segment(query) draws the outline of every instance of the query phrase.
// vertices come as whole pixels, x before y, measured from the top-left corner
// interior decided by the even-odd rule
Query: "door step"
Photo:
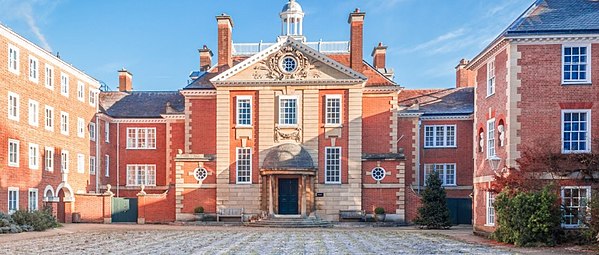
[[[276,217],[278,218],[266,219],[262,219],[254,222],[250,222],[244,223],[245,226],[252,227],[282,228],[328,228],[333,226],[331,223],[320,219],[312,218],[284,218]]]

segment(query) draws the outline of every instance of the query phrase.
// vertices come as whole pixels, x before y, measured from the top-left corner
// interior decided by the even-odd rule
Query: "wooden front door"
[[[278,196],[279,214],[288,215],[292,215],[299,214],[298,205],[298,179],[278,179]]]

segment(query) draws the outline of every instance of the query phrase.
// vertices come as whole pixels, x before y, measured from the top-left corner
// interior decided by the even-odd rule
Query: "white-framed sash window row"
[[[592,55],[591,52],[592,48],[590,43],[568,43],[562,45],[562,84],[566,85],[573,84],[591,84],[591,76],[592,72],[591,59]]]
[[[38,210],[38,204],[39,192],[37,188],[29,188],[28,191],[28,209],[30,212]]]
[[[492,58],[487,64],[487,97],[491,96],[491,95],[495,94],[496,82],[496,75],[495,62],[495,58]]]
[[[37,144],[29,143],[29,158],[28,156],[29,168],[32,170],[38,170],[39,168],[40,160],[40,156],[39,145]]]
[[[457,186],[457,168],[455,163],[436,163],[434,164],[425,164],[424,167],[425,172],[424,175],[424,180],[425,186],[429,176],[433,172],[439,172],[439,177],[441,181],[443,186]]]
[[[29,80],[35,83],[38,83],[39,81],[39,62],[37,58],[33,56],[30,55],[29,58]]]
[[[252,184],[252,148],[248,147],[236,147],[236,184]]]
[[[19,210],[19,188],[17,187],[9,187],[8,190],[8,197],[7,202],[8,200],[8,206],[7,210],[9,214],[13,214],[15,212]]]
[[[54,147],[45,147],[44,160],[44,167],[46,171],[53,172],[54,170]]]
[[[7,66],[9,71],[15,74],[19,75],[20,71],[20,49],[12,44],[8,44],[8,66]]]
[[[567,228],[580,228],[585,226],[584,223],[586,221],[588,222],[592,216],[590,210],[591,190],[591,186],[561,186],[562,212],[562,227]]]
[[[495,128],[496,130],[495,124],[495,120],[494,118],[487,121],[487,130],[486,139],[487,137],[486,143],[487,159],[491,158],[491,157],[496,155],[495,136]]]
[[[156,128],[127,128],[127,149],[156,149]]]
[[[30,99],[29,102],[29,110],[28,115],[29,125],[36,127],[39,126],[39,102]]]
[[[457,148],[457,125],[424,125],[424,148]]]
[[[44,113],[45,111],[44,122],[45,130],[53,132],[54,130],[54,108],[46,105],[45,108]]]
[[[495,193],[494,193],[490,191],[486,191],[486,204],[486,222],[485,226],[495,226],[495,210],[494,206],[495,198]]]
[[[18,121],[20,120],[20,97],[18,94],[9,91],[8,94],[8,101],[7,99],[8,105],[8,118],[9,120]]]
[[[10,139],[8,141],[8,166],[13,167],[19,167],[20,149],[20,140]]]
[[[127,164],[127,186],[139,186],[143,185],[148,186],[156,186],[156,165],[150,164]]]
[[[561,121],[562,153],[587,153],[591,152],[591,110],[587,109],[577,109],[575,110],[562,110],[561,117]]]
[[[288,126],[293,127],[297,126],[298,122],[298,117],[297,119],[298,111],[298,96],[294,95],[279,95],[279,108],[278,125],[283,127]]]
[[[61,85],[60,91],[63,96],[69,97],[69,78],[68,74],[65,73],[61,73],[60,85]]]
[[[45,87],[51,90],[54,90],[54,67],[50,65],[46,64],[45,65],[45,74],[44,81]]]
[[[325,125],[330,126],[341,126],[343,121],[343,110],[342,95],[338,94],[326,94],[325,97]]]
[[[86,101],[85,100],[85,84],[83,82],[79,81],[78,80],[77,87],[77,99],[82,102]]]
[[[325,174],[324,172],[325,180],[325,184],[341,184],[342,176],[342,147],[325,147],[325,162],[324,166]]]

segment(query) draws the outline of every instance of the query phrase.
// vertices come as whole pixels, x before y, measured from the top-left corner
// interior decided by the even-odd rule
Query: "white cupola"
[[[280,16],[282,22],[281,29],[281,34],[280,38],[288,36],[292,36],[296,39],[301,39],[299,40],[305,41],[303,34],[303,23],[304,13],[300,4],[293,0],[289,0],[289,2],[283,6]]]

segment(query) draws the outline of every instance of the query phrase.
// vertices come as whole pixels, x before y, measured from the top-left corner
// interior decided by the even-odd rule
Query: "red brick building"
[[[1,195],[10,198],[0,208],[18,209],[11,204],[17,202],[21,210],[27,203],[25,189],[50,187],[43,200],[55,204],[60,220],[70,222],[70,212],[79,212],[82,221],[95,222],[127,221],[148,222],[164,222],[194,219],[193,210],[201,205],[208,214],[223,209],[243,209],[246,214],[262,216],[283,215],[319,216],[327,220],[338,221],[342,211],[363,211],[371,215],[376,207],[384,207],[389,221],[408,222],[414,218],[419,204],[419,192],[425,188],[425,176],[432,171],[440,171],[447,191],[455,223],[470,223],[473,163],[472,156],[473,99],[472,76],[458,68],[457,89],[407,90],[393,82],[393,70],[386,66],[386,47],[381,43],[372,48],[372,64],[364,60],[363,30],[366,14],[357,9],[349,14],[350,41],[334,42],[310,42],[303,34],[304,14],[300,5],[292,0],[281,10],[281,33],[273,43],[232,43],[234,20],[225,14],[217,16],[218,36],[217,61],[212,61],[213,53],[206,45],[199,50],[200,70],[191,73],[189,84],[177,91],[135,91],[131,72],[124,69],[119,71],[119,90],[100,92],[99,105],[95,105],[98,82],[71,68],[63,71],[61,61],[21,38],[19,42],[37,49],[40,59],[48,57],[57,71],[74,73],[71,84],[78,80],[90,89],[94,104],[78,101],[79,90],[71,85],[72,96],[49,96],[43,85],[22,86],[16,79],[14,87],[2,88],[3,98],[20,95],[19,108],[25,109],[24,96],[39,96],[38,103],[84,119],[84,137],[75,137],[73,130],[81,130],[78,121],[71,121],[70,136],[61,136],[41,127],[41,134],[21,120],[0,121],[10,126],[2,129],[1,142],[7,145],[0,151]],[[81,173],[67,169],[64,173],[29,170],[25,164],[36,159],[26,157],[24,143],[31,143],[55,147],[55,156],[68,149],[71,156],[65,162],[74,169],[79,169],[79,154],[83,154],[85,167]],[[20,76],[9,67],[1,69],[0,75],[27,81],[25,47],[19,56]],[[18,140],[19,167],[13,167],[14,140]],[[23,183],[23,171],[31,172],[31,179]],[[10,105],[1,118],[12,118]],[[86,106],[66,109],[60,107],[80,103]]]
[[[98,108],[97,97],[100,85],[98,81],[55,56],[20,36],[6,27],[0,25],[0,71],[0,99],[3,105],[0,109],[0,173],[0,211],[12,213],[17,210],[39,210],[45,205],[52,206],[59,220],[70,222],[71,212],[76,210],[76,194],[83,194],[96,191],[98,182],[95,167],[97,163],[95,146],[90,141],[90,135],[97,132],[88,124],[94,121]]]
[[[109,175],[102,175],[102,183],[112,185],[112,192],[121,197],[135,197],[143,183],[145,193],[167,197],[164,221],[193,219],[193,209],[201,205],[209,213],[216,213],[218,209],[241,208],[248,214],[261,215],[286,214],[308,216],[314,214],[328,220],[339,220],[340,211],[364,211],[371,214],[376,206],[385,208],[388,220],[408,221],[415,217],[417,194],[424,186],[423,177],[427,169],[443,169],[450,197],[468,199],[472,188],[471,130],[473,109],[471,88],[439,90],[431,94],[406,91],[393,81],[393,70],[385,66],[386,46],[379,44],[372,51],[372,65],[364,60],[363,29],[365,14],[357,10],[349,14],[350,40],[345,42],[309,42],[303,35],[303,11],[296,1],[288,1],[281,13],[281,33],[274,43],[232,43],[234,23],[232,18],[226,15],[217,16],[218,30],[218,60],[213,64],[213,52],[205,45],[200,51],[200,70],[190,74],[190,83],[180,91],[164,92],[134,91],[132,84],[132,75],[126,70],[119,71],[119,92],[103,92],[100,97],[99,130],[109,125],[109,144],[101,140],[102,168],[108,162]],[[417,144],[424,144],[434,136],[429,129],[446,128],[453,144],[445,146],[414,146],[414,119],[423,122]],[[440,102],[422,102],[422,112],[407,116],[406,102],[424,97],[442,98]],[[413,155],[419,158],[416,164]]]
[[[599,2],[583,0],[546,0],[537,1],[485,49],[470,61],[464,61],[458,70],[466,80],[475,77],[474,150],[474,231],[492,232],[495,228],[494,194],[488,191],[496,172],[503,167],[518,167],[516,161],[527,146],[543,146],[560,153],[586,153],[595,150],[597,145],[593,137],[599,128],[593,118],[593,113],[598,110],[596,103],[599,90],[595,87],[599,81]],[[586,201],[590,200],[591,186],[589,181],[577,180],[576,176],[570,176],[557,182],[561,187],[561,198],[564,206],[581,212],[587,210]],[[578,227],[581,221],[572,214],[565,213],[563,227]],[[498,169],[491,169],[490,159],[500,160]]]

